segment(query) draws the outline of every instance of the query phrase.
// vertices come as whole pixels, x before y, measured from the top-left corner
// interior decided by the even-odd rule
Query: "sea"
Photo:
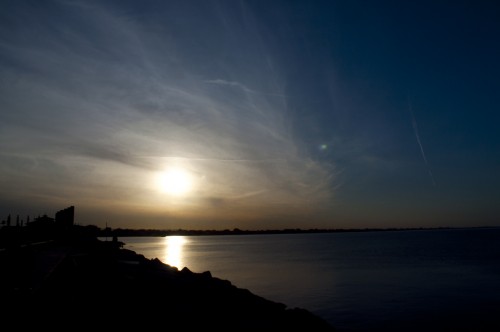
[[[461,229],[406,230],[326,233],[190,236],[144,237],[125,237],[118,239],[126,243],[124,247],[152,259],[157,258],[164,263],[181,269],[185,267],[194,272],[210,271],[213,277],[229,280],[236,287],[248,289],[253,293],[270,300],[283,303],[292,308],[297,307],[306,309],[326,320],[339,331],[500,331],[500,228],[467,228]]]

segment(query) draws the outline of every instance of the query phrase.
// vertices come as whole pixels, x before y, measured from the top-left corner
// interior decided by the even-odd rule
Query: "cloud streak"
[[[436,183],[431,169],[427,159],[425,153],[420,137],[417,123],[412,107],[411,101],[409,100],[408,102],[409,106],[409,110],[411,115],[412,121],[412,125],[415,137],[420,149],[421,155],[424,162],[433,186],[436,187]]]
[[[252,94],[257,94],[271,96],[283,97],[283,98],[287,97],[283,94],[273,93],[269,93],[261,92],[253,90],[238,82],[232,81],[228,81],[221,79],[216,79],[214,80],[208,80],[204,81],[205,83],[210,84],[232,87],[238,88],[247,93]]]

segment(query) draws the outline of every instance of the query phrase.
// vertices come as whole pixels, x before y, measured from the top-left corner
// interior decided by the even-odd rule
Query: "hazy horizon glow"
[[[272,4],[180,1],[138,3],[131,1],[49,1],[42,3],[27,0],[3,2],[0,27],[0,219],[9,214],[49,214],[74,204],[78,223],[140,228],[219,228],[346,227],[456,225],[500,224],[499,192],[500,140],[495,130],[499,101],[494,96],[498,83],[478,74],[481,63],[490,63],[489,72],[499,72],[498,64],[482,55],[499,49],[489,39],[493,31],[472,30],[462,42],[475,41],[474,52],[465,54],[452,31],[436,17],[429,21],[425,8],[402,7],[399,12],[382,3],[376,9],[387,15],[386,25],[354,5],[278,1]],[[483,18],[483,8],[471,10],[456,8],[449,14],[470,30],[479,18],[498,31],[495,16]],[[441,57],[457,56],[468,65],[462,68],[433,55],[434,43],[423,30],[415,30],[423,22],[449,42],[441,48]],[[178,169],[177,180],[157,178],[167,169]],[[393,28],[411,12],[410,21],[400,29],[405,36],[396,35]],[[463,75],[459,86],[450,74],[457,70]],[[178,181],[175,190],[160,181]],[[410,92],[412,100],[411,117],[406,104]],[[427,177],[431,169],[436,186]],[[435,11],[448,10],[436,5]]]

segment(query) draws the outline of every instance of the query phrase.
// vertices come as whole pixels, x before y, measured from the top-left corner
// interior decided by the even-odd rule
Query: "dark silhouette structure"
[[[33,222],[29,223],[30,224],[26,225],[32,228],[40,228],[53,227],[54,223],[54,218],[49,217],[48,215],[44,214],[43,216],[39,216],[34,219]]]
[[[35,218],[31,222],[28,215],[25,223],[17,214],[15,226],[11,225],[11,215],[9,214],[6,220],[2,221],[3,227],[0,228],[0,248],[10,248],[29,245],[36,242],[56,240],[70,240],[82,232],[87,233],[90,231],[85,228],[74,228],[75,207],[71,206],[64,209],[57,211],[54,218],[44,214]]]
[[[74,213],[75,209],[73,205],[69,207],[64,209],[57,212],[56,211],[55,218],[55,222],[56,226],[60,228],[65,229],[71,228],[74,224]]]

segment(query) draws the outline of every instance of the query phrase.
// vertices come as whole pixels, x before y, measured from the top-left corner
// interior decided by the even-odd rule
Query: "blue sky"
[[[500,225],[500,160],[499,109],[500,7],[492,2],[454,1],[421,1],[413,3],[385,1],[2,1],[0,13],[0,214],[48,215],[74,204],[78,223],[140,228],[254,229],[295,227],[312,228],[467,226]],[[175,174],[183,190],[164,188],[165,174]]]

